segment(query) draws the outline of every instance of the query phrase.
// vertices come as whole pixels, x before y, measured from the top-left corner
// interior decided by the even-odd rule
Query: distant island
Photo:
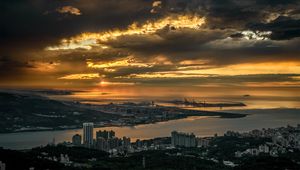
[[[185,118],[192,116],[216,116],[222,118],[236,118],[245,117],[246,114],[229,113],[192,110],[184,109],[176,107],[170,107],[155,105],[152,102],[148,103],[147,102],[135,103],[126,102],[121,104],[116,104],[112,103],[103,105],[83,104],[77,101],[61,101],[50,99],[42,95],[38,95],[37,93],[7,92],[0,91],[0,133],[5,133],[31,131],[44,131],[55,130],[76,129],[81,128],[83,122],[94,121],[96,127],[115,126],[133,126],[141,124],[146,124],[166,121]]]
[[[168,101],[166,102],[171,103],[177,105],[182,105],[196,107],[243,107],[247,105],[241,102],[223,102],[219,103],[205,102],[206,101],[202,102],[197,102],[194,100],[191,101],[185,98],[184,100],[174,100]]]

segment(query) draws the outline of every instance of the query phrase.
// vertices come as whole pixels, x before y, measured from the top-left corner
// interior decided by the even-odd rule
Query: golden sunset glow
[[[100,82],[99,85],[100,86],[102,87],[107,86],[129,86],[137,84],[135,83],[121,82],[112,82],[104,81],[104,80]]]
[[[26,26],[14,27],[26,30],[24,34],[20,31],[16,32],[12,29],[7,29],[9,41],[4,38],[4,46],[0,50],[1,82],[2,86],[8,87],[12,85],[29,87],[31,84],[39,87],[62,88],[103,88],[107,89],[121,86],[135,88],[147,86],[156,87],[167,86],[171,89],[175,86],[212,87],[219,88],[240,85],[247,87],[294,87],[300,85],[300,51],[299,47],[300,39],[298,35],[292,31],[299,27],[296,23],[299,18],[298,14],[293,13],[294,5],[285,6],[289,10],[277,11],[277,9],[265,8],[258,10],[251,8],[256,15],[237,14],[233,16],[229,7],[220,13],[216,13],[214,2],[183,1],[180,3],[154,0],[139,2],[133,5],[127,1],[114,2],[108,1],[102,3],[96,2],[88,5],[80,1],[74,3],[68,2],[45,9],[41,9],[32,15],[39,13],[41,15],[34,22],[28,21]],[[255,4],[234,1],[233,4],[239,4],[235,7],[243,11],[248,11],[247,3],[255,7]],[[36,3],[35,7],[44,8]],[[23,22],[14,22],[19,25]],[[18,83],[19,79],[23,83]]]
[[[289,62],[277,63],[272,63],[266,62],[268,63],[246,64],[241,64],[228,66],[220,68],[206,68],[200,65],[198,66],[178,66],[178,70],[172,71],[160,72],[141,74],[132,74],[126,77],[129,78],[181,78],[212,77],[220,75],[227,76],[245,75],[268,74],[274,73],[277,74],[285,74],[289,73],[292,74],[296,74],[300,72],[300,63]],[[192,64],[189,60],[181,63],[182,64]],[[299,79],[299,77],[292,77],[295,79]],[[121,76],[117,78],[122,78]]]
[[[104,68],[108,69],[111,68],[111,69],[115,67],[123,67],[127,66],[132,67],[148,67],[149,65],[145,63],[141,63],[135,62],[135,60],[134,59],[129,57],[130,58],[127,58],[120,60],[109,62],[103,62],[105,63],[101,62],[95,63],[91,62],[87,62],[87,66],[91,68]]]
[[[67,75],[63,77],[58,78],[60,79],[73,80],[85,80],[97,78],[100,78],[99,74],[95,73],[90,73],[92,74],[75,74]]]
[[[171,16],[155,21],[147,21],[143,24],[135,23],[130,24],[127,29],[123,30],[116,29],[107,32],[93,33],[84,33],[78,36],[68,39],[64,39],[61,41],[61,45],[48,47],[47,46],[46,50],[63,50],[81,48],[89,50],[94,46],[100,46],[103,48],[108,48],[108,46],[102,44],[121,36],[134,35],[144,35],[153,34],[157,31],[167,26],[172,27],[176,29],[188,28],[193,29],[199,29],[201,25],[205,24],[205,19],[196,15],[174,15],[176,16]]]
[[[220,75],[218,74],[225,75],[230,75],[259,74],[288,74],[286,73],[296,74],[300,72],[300,62],[278,62],[274,63],[270,62],[264,62],[266,63],[246,64],[240,64],[227,66],[219,68],[203,69],[195,70],[193,69],[189,70],[188,67],[185,67],[186,70],[182,71],[182,73],[190,74],[194,74],[198,73],[203,74],[209,74]]]

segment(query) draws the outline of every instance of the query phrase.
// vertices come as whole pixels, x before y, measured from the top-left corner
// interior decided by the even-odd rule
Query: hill
[[[18,93],[0,92],[0,133],[11,132],[25,131],[38,130],[43,130],[64,129],[81,127],[82,123],[89,121],[97,122],[113,120],[119,117],[116,115],[109,114],[94,110],[82,108],[80,103],[76,102],[63,102],[49,99],[49,98],[33,94],[27,93]]]

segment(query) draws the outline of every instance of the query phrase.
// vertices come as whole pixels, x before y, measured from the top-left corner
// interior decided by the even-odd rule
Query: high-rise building
[[[182,133],[175,131],[174,130],[171,134],[171,141],[172,145],[176,147],[176,146],[191,147],[196,147],[196,138],[194,134]]]
[[[96,143],[95,148],[99,150],[108,151],[109,149],[109,145],[107,140],[101,137],[100,137],[96,139]]]
[[[93,130],[94,124],[92,123],[83,123],[83,144],[88,147],[92,147],[93,143]]]
[[[5,163],[2,163],[2,161],[0,161],[0,170],[5,170],[6,168],[6,167]]]
[[[82,139],[81,135],[77,134],[75,134],[72,138],[72,144],[76,146],[80,146],[81,144]]]
[[[122,143],[123,147],[129,147],[131,143],[131,139],[129,137],[125,137],[124,135]]]
[[[115,132],[111,130],[110,132],[109,130],[108,137],[109,138],[114,138],[115,136]]]
[[[105,131],[107,130],[101,131],[102,130],[96,132],[96,139],[101,137],[105,139],[110,139],[115,137],[115,132],[111,130],[112,131]]]
[[[109,145],[109,149],[111,149],[119,147],[122,145],[122,140],[118,138],[114,137],[115,138],[111,138],[107,140]]]
[[[202,147],[207,148],[209,145],[210,141],[208,139],[202,138],[197,138],[197,145],[198,147]]]
[[[143,142],[139,139],[137,139],[135,143],[136,147],[141,148],[143,146]]]

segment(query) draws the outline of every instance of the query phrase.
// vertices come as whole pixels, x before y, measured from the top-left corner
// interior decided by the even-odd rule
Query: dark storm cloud
[[[215,84],[224,85],[237,86],[242,85],[248,83],[261,83],[270,82],[274,83],[279,82],[277,83],[284,82],[293,82],[298,83],[300,82],[292,77],[299,76],[300,74],[256,74],[254,75],[242,75],[228,76],[224,76],[212,75],[207,77],[185,78],[154,78],[150,79],[146,78],[137,78],[139,79],[131,78],[130,82],[131,81],[140,82],[146,84],[152,85],[156,84],[163,85],[170,85],[174,84],[179,85],[198,85]],[[126,79],[119,79],[123,81],[129,81]]]
[[[133,74],[140,74],[151,73],[163,71],[174,71],[176,70],[176,66],[174,65],[154,65],[156,66],[146,67],[124,67],[119,69],[115,72],[110,73],[109,72],[108,77],[112,78],[117,77],[129,76]]]
[[[205,30],[197,31],[193,30],[189,31],[184,30],[176,31],[167,27],[159,31],[155,34],[160,38],[156,38],[152,35],[148,36],[124,36],[112,41],[107,42],[107,45],[117,49],[125,49],[139,56],[153,56],[162,54],[167,56],[173,61],[181,61],[187,59],[209,59],[211,64],[220,65],[254,62],[280,61],[284,60],[299,61],[299,49],[293,45],[298,42],[298,40],[281,44],[272,41],[256,42],[248,42],[252,46],[247,46],[240,45],[240,47],[227,49],[217,48],[212,48],[205,43],[230,37],[241,43],[246,43],[240,39],[246,37],[240,32],[245,30],[260,31],[269,31],[273,32],[265,37],[274,40],[287,40],[299,37],[299,20],[291,18],[299,13],[299,1],[295,0],[281,1],[277,0],[273,1],[269,0],[265,0],[261,1],[251,0],[240,1],[236,0],[209,0],[197,1],[189,0],[185,1],[177,0],[169,0],[167,1],[162,1],[164,12],[177,13],[185,13],[194,12],[206,18]],[[229,44],[234,43],[234,41],[226,43]],[[281,15],[289,16],[291,17],[284,17]],[[219,43],[214,45],[218,47]]]
[[[32,65],[27,62],[20,61],[16,60],[13,60],[11,57],[7,56],[0,56],[0,65],[1,69],[6,70],[12,69],[16,67],[19,68],[33,68],[33,65]]]
[[[212,29],[226,29],[230,28],[237,29],[243,29],[262,30],[273,31],[271,38],[275,40],[291,39],[299,36],[299,29],[300,1],[296,0],[245,0],[241,1],[237,0],[189,0],[185,1],[177,0],[166,0],[165,3],[164,9],[168,11],[185,12],[193,12],[206,17],[206,26]],[[297,15],[298,15],[296,19],[289,18]],[[279,18],[271,18],[276,15]],[[283,18],[288,18],[283,21],[281,19]]]
[[[200,8],[205,12],[203,12],[208,19],[208,22],[211,27],[224,28],[243,28],[246,24],[265,22],[266,20],[271,14],[275,13],[279,15],[285,14],[289,11],[297,11],[299,8],[299,0],[286,0],[288,1],[280,0],[245,0],[241,1],[237,0],[208,0],[203,3],[204,8]]]
[[[208,42],[219,39],[225,38],[224,32],[219,30],[209,31],[210,30],[204,31],[205,30],[200,31],[196,31],[191,29],[187,29],[175,30],[167,26],[161,30],[158,30],[155,35],[142,35],[126,36],[122,36],[115,40],[109,41],[105,44],[114,48],[119,49],[128,49],[129,51],[140,52],[148,54],[172,53],[175,52],[186,52],[196,50],[202,45]]]
[[[141,21],[148,17],[153,15],[149,13],[151,6],[151,2],[134,0],[134,1],[125,0],[121,1],[114,0],[106,1],[88,0],[82,1],[72,0],[68,1],[56,0],[32,0],[28,1],[16,0],[5,0],[0,2],[0,8],[1,12],[0,19],[2,23],[0,29],[0,40],[1,50],[9,49],[8,50],[17,49],[16,45],[27,46],[30,48],[42,48],[47,45],[57,43],[60,39],[64,38],[85,32],[91,32],[116,28],[120,28],[125,27],[135,21]],[[69,15],[69,13],[60,13],[56,10],[68,5],[81,11],[82,15]]]
[[[297,4],[298,2],[298,0],[256,0],[255,2],[258,4],[262,5],[271,6],[278,6],[285,5],[290,4],[288,5],[292,4],[290,5]]]
[[[232,38],[241,38],[245,36],[241,33],[235,33],[229,36]]]
[[[94,50],[90,52],[89,51],[77,49],[78,50],[72,50],[60,52],[53,54],[47,58],[51,61],[51,60],[65,62],[84,62],[88,61],[99,62],[108,62],[121,58],[128,57],[130,54],[125,50],[110,49],[108,50]]]
[[[193,12],[206,17],[208,27],[221,29],[228,28],[245,28],[246,25],[260,24],[260,30],[269,28],[275,32],[272,36],[275,39],[284,39],[283,37],[291,38],[299,36],[299,26],[298,21],[293,22],[289,21],[265,25],[261,25],[268,15],[273,12],[279,13],[288,10],[297,12],[297,0],[279,1],[281,0],[246,0],[244,1],[230,0],[170,0],[162,1],[163,12],[152,15],[151,10],[153,1],[137,0],[112,0],[108,1],[88,0],[51,0],[32,0],[28,1],[16,0],[4,0],[0,2],[0,8],[2,15],[0,15],[1,22],[3,23],[0,29],[0,47],[2,51],[11,52],[18,46],[41,49],[48,45],[57,43],[60,39],[65,38],[79,34],[83,32],[94,32],[118,28],[125,28],[133,22],[142,22],[148,19],[154,19],[163,15],[169,15],[169,12],[178,13],[182,13]],[[81,15],[69,15],[70,11],[66,13],[60,13],[56,11],[64,7],[71,7],[68,9],[78,9]],[[248,27],[254,29],[259,29],[255,27]]]
[[[153,1],[149,0],[1,0],[0,5],[0,56],[10,56],[0,58],[0,76],[10,79],[24,75],[28,70],[37,67],[29,60],[38,60],[47,63],[59,63],[55,72],[43,77],[55,79],[68,74],[93,73],[105,74],[109,78],[128,76],[132,74],[147,74],[166,71],[176,71],[183,60],[202,60],[206,63],[193,65],[205,68],[220,67],[233,64],[247,63],[299,61],[300,50],[298,46],[300,42],[300,0],[161,0],[160,5],[153,10]],[[196,15],[205,18],[205,24],[198,29],[190,28],[177,29],[168,25],[152,34],[132,35],[124,35],[108,41],[99,43],[109,46],[106,50],[96,46],[90,50],[78,49],[55,51],[44,51],[45,47],[59,45],[60,40],[69,38],[87,32],[102,32],[114,30],[126,30],[129,25],[135,22],[142,26],[148,20],[154,21],[172,15]],[[225,81],[230,82],[249,81],[292,81],[291,75],[259,75],[243,77],[235,76],[223,77],[193,78],[153,80],[138,80],[146,82],[158,82],[169,81],[173,83],[178,82],[210,82]],[[140,61],[146,63],[158,56],[165,56],[171,65],[155,64],[150,67],[127,66],[116,68],[116,72],[107,72],[103,69],[88,68],[86,62],[109,62],[132,56]],[[247,39],[243,31],[262,32],[271,31],[270,35],[265,35],[266,40]]]
[[[275,42],[271,40],[260,41],[243,39],[245,35],[238,33],[232,33],[232,31],[215,30],[200,31],[182,30],[177,32],[173,30],[169,31],[166,31],[162,34],[157,33],[154,37],[153,35],[147,36],[124,36],[120,37],[115,40],[109,41],[105,44],[117,49],[126,50],[137,57],[142,58],[153,57],[159,55],[167,56],[168,59],[176,63],[186,60],[195,60],[197,59],[208,60],[206,64],[218,66],[243,63],[271,62],[290,61],[300,61],[299,55],[300,51],[296,44],[300,44],[300,39],[296,39],[289,41]],[[227,36],[234,39],[222,42]]]
[[[204,9],[205,11],[205,15],[207,18],[207,20],[209,27],[214,28],[241,28],[246,24],[249,22],[254,22],[259,21],[264,18],[263,17],[261,12],[256,11],[257,9],[249,7],[254,4],[251,4],[251,2],[247,3],[243,2],[245,1],[239,2],[231,0],[215,0],[213,1],[207,1],[206,8]]]
[[[282,40],[291,39],[296,37],[300,37],[300,19],[293,19],[289,17],[285,17],[283,16],[279,17],[270,23],[263,24],[263,23],[258,24],[254,24],[248,27],[251,29],[265,31],[272,31],[272,33],[270,36],[271,39],[276,40]]]
[[[15,60],[11,57],[7,56],[0,56],[0,73],[1,81],[11,80],[22,77],[22,76],[27,69],[31,69],[34,68],[34,65],[26,61]]]

